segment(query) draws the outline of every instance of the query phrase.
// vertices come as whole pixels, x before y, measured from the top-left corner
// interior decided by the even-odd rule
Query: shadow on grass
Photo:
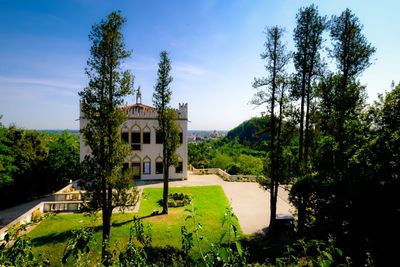
[[[50,234],[34,238],[31,241],[33,246],[35,247],[40,246],[51,243],[55,244],[56,243],[62,243],[66,241],[72,234],[72,230],[70,230],[66,231],[57,233]]]
[[[122,222],[114,222],[112,223],[112,227],[119,227],[133,222],[135,220],[133,219],[129,219],[131,220],[127,220]],[[138,217],[136,218],[140,220],[143,219],[163,215],[165,214],[159,213],[153,213],[151,214]]]
[[[258,233],[245,237],[241,241],[243,247],[247,248],[249,255],[248,254],[249,263],[265,262],[266,258],[270,262],[275,262],[276,258],[284,256],[284,254],[287,250],[287,246],[292,244],[296,239],[295,233],[284,233],[279,231],[276,233],[271,233],[269,227],[262,229],[262,232]]]
[[[72,236],[73,231],[78,230],[76,229],[71,229],[73,230],[69,230],[61,232],[53,233],[45,235],[31,239],[32,245],[35,246],[40,246],[48,244],[64,243],[65,242]],[[114,222],[112,223],[112,227],[119,227],[128,224],[132,223],[134,220],[132,217],[132,219],[121,222]],[[162,215],[164,214],[158,213],[154,213],[144,216],[138,217],[139,220],[143,219]],[[95,233],[100,231],[102,230],[102,226],[100,224],[99,226],[89,227],[93,229]]]
[[[49,244],[63,243],[67,241],[72,235],[73,231],[78,230],[76,229],[72,229],[74,230],[69,230],[61,232],[45,235],[31,239],[32,244],[34,247]],[[91,228],[96,232],[101,231],[102,227],[103,226],[96,226],[94,227],[89,227]]]

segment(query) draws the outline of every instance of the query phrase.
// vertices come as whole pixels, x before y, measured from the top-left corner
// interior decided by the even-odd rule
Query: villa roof
[[[139,103],[141,104],[136,104],[126,105],[121,107],[122,110],[137,109],[148,111],[152,110],[156,110],[157,109],[151,106],[146,105]]]

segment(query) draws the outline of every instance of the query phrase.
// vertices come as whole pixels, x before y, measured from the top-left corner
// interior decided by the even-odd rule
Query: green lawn
[[[163,247],[168,245],[180,248],[181,242],[181,226],[184,225],[190,226],[191,221],[185,219],[189,213],[184,210],[191,207],[189,206],[169,209],[169,214],[147,217],[156,209],[161,211],[161,207],[158,202],[162,199],[162,188],[146,188],[143,193],[140,209],[139,213],[113,214],[113,225],[111,235],[111,243],[115,249],[121,249],[127,241],[130,227],[133,216],[135,215],[142,219],[145,225],[151,224],[152,233],[153,247]],[[96,242],[93,253],[99,253],[101,242],[101,220],[100,215],[94,222],[92,217],[86,216],[83,214],[70,214],[62,215],[50,216],[34,228],[27,236],[32,239],[35,254],[42,254],[49,258],[52,266],[57,266],[62,256],[66,241],[72,230],[77,229],[83,226],[91,226],[96,227]],[[185,193],[192,197],[197,219],[203,226],[201,233],[205,237],[202,243],[204,247],[211,243],[217,243],[223,231],[222,224],[226,208],[230,205],[221,187],[219,186],[205,186],[203,187],[192,187],[170,188],[171,192]],[[192,251],[195,255],[199,252],[197,247]],[[236,219],[234,223],[238,226]]]

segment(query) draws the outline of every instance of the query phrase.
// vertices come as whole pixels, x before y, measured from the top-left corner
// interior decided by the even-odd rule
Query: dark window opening
[[[133,132],[131,135],[131,143],[139,143],[139,144],[141,143],[140,132]]]
[[[183,173],[183,162],[182,163],[181,161],[177,163],[179,164],[175,167],[176,169],[176,171],[174,172],[179,173]]]
[[[150,144],[150,132],[144,132],[143,135],[143,144]]]
[[[163,163],[161,162],[156,162],[156,174],[163,174]]]
[[[132,174],[134,179],[140,179],[141,171],[141,166],[140,162],[135,162],[131,164],[131,168]]]
[[[182,144],[183,144],[183,134],[181,131],[179,134],[179,143]]]
[[[129,143],[129,134],[127,132],[123,132],[122,134],[121,132],[121,138],[125,143]]]
[[[141,150],[141,136],[140,132],[134,132],[132,133],[131,134],[131,146],[132,150]]]
[[[150,162],[143,162],[143,174],[150,174],[151,172]]]
[[[156,131],[156,144],[162,144],[162,135],[161,131]]]
[[[141,150],[141,145],[139,144],[131,144],[132,151],[133,150]]]

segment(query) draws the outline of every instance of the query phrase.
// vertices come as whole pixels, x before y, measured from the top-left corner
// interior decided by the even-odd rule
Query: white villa
[[[162,144],[157,132],[158,127],[157,112],[156,108],[142,104],[141,92],[139,87],[136,97],[136,104],[127,105],[120,108],[126,112],[128,118],[121,126],[121,138],[131,145],[131,154],[125,159],[124,168],[131,168],[134,174],[134,179],[147,180],[158,180],[163,179]],[[187,179],[187,135],[188,113],[187,103],[179,104],[179,108],[176,110],[178,117],[177,122],[181,130],[180,135],[180,139],[181,143],[177,150],[179,161],[178,165],[170,167],[170,179]],[[90,149],[85,144],[82,133],[80,136],[80,160],[82,161],[86,155],[90,153]],[[80,114],[80,129],[84,128],[87,122],[83,115],[84,114]]]

